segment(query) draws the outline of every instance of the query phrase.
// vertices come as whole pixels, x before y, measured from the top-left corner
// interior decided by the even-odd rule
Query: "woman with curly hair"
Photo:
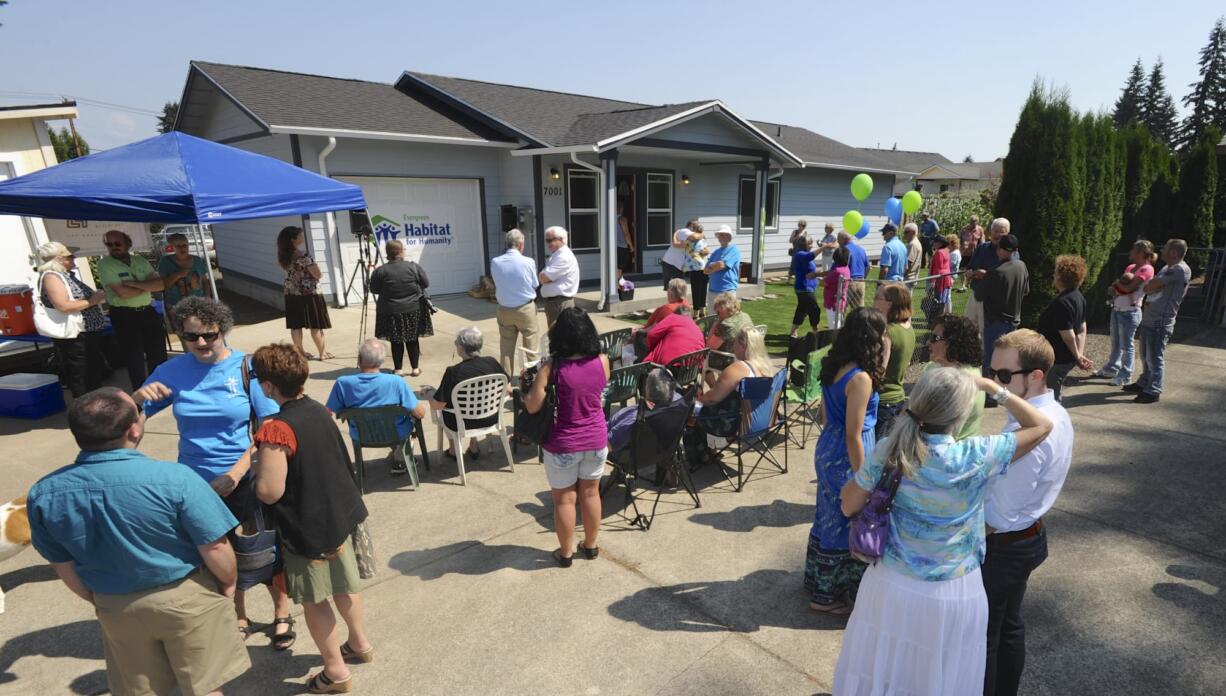
[[[1039,319],[1037,329],[1050,343],[1055,353],[1055,364],[1046,374],[1047,387],[1053,391],[1056,401],[1060,401],[1064,381],[1075,366],[1088,371],[1095,366],[1084,353],[1087,332],[1086,315],[1086,299],[1079,289],[1088,272],[1087,264],[1082,257],[1075,255],[1061,255],[1056,258],[1053,281],[1054,287],[1060,292],[1043,311]]]
[[[556,415],[549,436],[542,445],[544,466],[554,505],[555,530],[561,547],[553,552],[553,560],[563,568],[571,567],[573,554],[581,550],[587,560],[598,558],[597,536],[601,518],[601,503],[599,486],[608,452],[608,427],[605,419],[602,396],[610,373],[609,359],[601,349],[597,332],[591,319],[581,308],[563,309],[548,334],[550,351],[549,358],[540,368],[524,398],[523,406],[530,413],[536,413],[544,406],[546,386],[552,381],[556,391]],[[575,547],[576,503],[581,507],[585,538],[579,548]]]
[[[818,483],[815,520],[810,533],[806,556],[804,586],[811,598],[810,609],[838,615],[849,614],[865,565],[851,556],[848,544],[849,520],[840,509],[840,491],[874,450],[878,397],[885,371],[885,351],[886,317],[877,309],[860,307],[851,311],[821,367],[823,429],[815,449],[815,466]]]
[[[305,352],[303,345],[303,328],[309,329],[320,360],[335,357],[326,351],[324,330],[331,328],[326,302],[317,289],[322,273],[319,267],[307,253],[304,233],[301,227],[287,226],[280,231],[276,242],[278,263],[286,273],[284,288],[286,326],[290,331],[294,347],[308,359],[315,359],[315,355]]]
[[[942,367],[952,367],[962,370],[972,377],[980,376],[983,359],[983,344],[977,325],[967,317],[948,314],[935,319],[931,326],[931,332],[926,341],[931,359],[925,368],[925,372]],[[954,436],[957,441],[979,435],[985,402],[984,394],[977,392],[972,398],[971,409],[966,419]]]

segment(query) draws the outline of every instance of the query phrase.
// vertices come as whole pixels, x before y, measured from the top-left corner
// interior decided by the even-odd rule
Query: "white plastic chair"
[[[539,364],[541,359],[541,352],[528,349],[522,346],[516,346],[516,361],[520,366],[520,370],[527,370]]]
[[[467,438],[480,438],[496,434],[500,439],[512,473],[515,469],[506,428],[503,423],[508,381],[506,375],[494,374],[466,379],[453,388],[450,402],[452,406],[441,411],[455,415],[456,429],[451,431],[437,411],[431,412],[438,429],[438,450],[443,453],[444,435],[450,442],[455,453],[462,485],[466,485],[466,474],[464,460],[466,449],[465,442]],[[482,419],[496,416],[496,423],[491,426],[475,429],[466,429],[464,421]]]

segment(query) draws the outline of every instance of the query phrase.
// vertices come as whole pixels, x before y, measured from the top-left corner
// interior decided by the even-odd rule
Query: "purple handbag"
[[[901,467],[894,467],[894,469],[883,473],[864,508],[850,520],[849,549],[853,556],[867,563],[874,563],[882,557],[889,537],[889,517],[895,495],[901,480]]]

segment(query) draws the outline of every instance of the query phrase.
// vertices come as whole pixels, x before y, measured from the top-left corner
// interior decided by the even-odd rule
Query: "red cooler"
[[[27,285],[2,285],[0,289],[0,335],[27,335],[36,333],[33,315],[33,307],[32,302],[33,290]]]

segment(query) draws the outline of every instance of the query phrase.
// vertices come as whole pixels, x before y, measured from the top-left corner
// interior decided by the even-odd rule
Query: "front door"
[[[622,229],[617,230],[615,237],[618,241],[618,264],[619,274],[624,271],[628,275],[641,273],[642,266],[639,261],[638,252],[640,234],[638,221],[639,217],[638,213],[637,178],[635,174],[620,173],[616,175],[617,183],[617,202],[618,212],[617,223]],[[635,253],[631,255],[632,268],[622,269],[621,257],[626,253],[621,250],[621,242],[623,235],[628,235],[629,239],[635,240]]]

